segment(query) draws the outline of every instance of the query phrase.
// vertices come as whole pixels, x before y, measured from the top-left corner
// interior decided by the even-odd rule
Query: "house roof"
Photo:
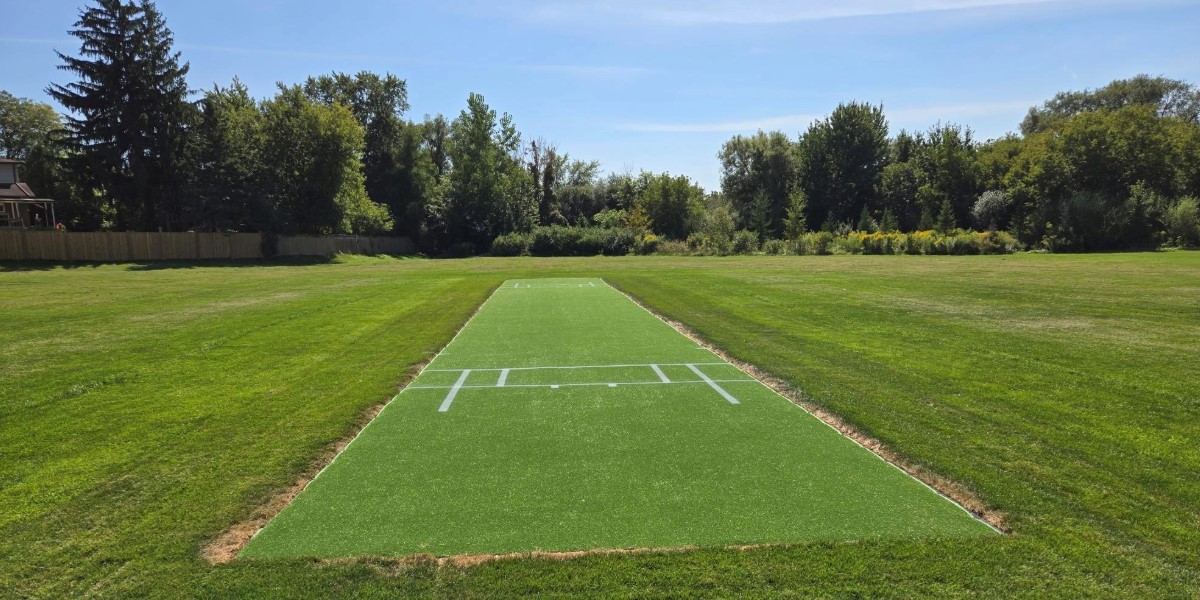
[[[39,199],[26,183],[11,183],[9,184],[0,184],[0,201],[32,200],[45,201],[44,199]]]
[[[6,158],[0,158],[0,164],[24,164],[24,161],[14,159]]]

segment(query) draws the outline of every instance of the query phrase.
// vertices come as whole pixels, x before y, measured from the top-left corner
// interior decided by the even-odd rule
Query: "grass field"
[[[686,258],[432,261],[356,258],[328,264],[220,265],[0,266],[0,402],[0,597],[221,597],[391,596],[490,597],[535,594],[579,596],[1020,596],[1195,597],[1200,591],[1200,449],[1200,366],[1200,254],[1177,252],[1094,256]],[[495,287],[508,279],[546,277],[602,277],[728,351],[801,389],[809,401],[841,416],[912,462],[954,479],[1007,517],[1012,536],[865,539],[853,542],[824,541],[742,551],[718,548],[569,560],[519,559],[461,568],[420,561],[248,558],[213,567],[200,557],[201,548],[288,486],[349,432],[368,408],[389,400],[416,365],[433,356]],[[468,416],[472,398],[464,393],[442,417]]]
[[[435,554],[439,556],[598,549],[655,548],[881,538],[995,535],[987,526],[914,479],[895,469],[642,309],[599,279],[543,279],[505,281],[458,336],[291,505],[257,535],[241,555],[249,557]]]

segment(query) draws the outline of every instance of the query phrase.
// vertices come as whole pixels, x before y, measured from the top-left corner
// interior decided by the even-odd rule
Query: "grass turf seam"
[[[630,294],[602,278],[604,283],[633,303],[697,344],[715,354],[747,375],[753,377],[773,392],[854,442],[883,461],[906,474],[960,508],[998,533],[1009,535],[1013,533],[1007,526],[1004,513],[990,507],[966,486],[934,472],[930,469],[911,461],[879,440],[863,432],[837,415],[817,405],[805,396],[803,391],[749,363],[740,360],[704,338],[685,324],[669,318],[648,306]]]

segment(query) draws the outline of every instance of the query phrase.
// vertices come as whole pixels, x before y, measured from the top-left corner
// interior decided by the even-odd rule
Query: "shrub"
[[[787,245],[783,240],[775,239],[765,241],[760,249],[767,255],[784,255],[788,254],[788,249]]]
[[[657,250],[660,244],[665,243],[662,239],[651,233],[647,233],[637,237],[633,249],[633,254],[643,255],[654,254]]]
[[[630,254],[639,242],[639,235],[632,230],[624,228],[574,227],[557,226],[537,227],[527,235],[526,253],[536,256],[592,256],[601,254],[611,256]]]
[[[819,232],[812,232],[804,234],[800,237],[798,246],[799,250],[798,254],[828,255],[832,253],[832,248],[835,237],[835,233],[828,231],[821,231]]]
[[[514,232],[497,237],[492,244],[491,253],[494,256],[520,256],[529,254],[530,240],[528,235]]]
[[[661,240],[656,247],[656,254],[662,255],[685,256],[691,255],[692,251],[688,244],[684,242],[673,240]]]
[[[1183,247],[1193,247],[1200,246],[1200,201],[1194,197],[1185,197],[1179,199],[1169,206],[1163,215],[1163,223],[1170,243]]]
[[[1012,200],[1004,191],[996,190],[990,190],[983,193],[974,204],[971,212],[977,226],[986,229],[998,229],[1004,226],[1011,210]]]
[[[626,211],[619,209],[607,209],[596,213],[593,217],[593,221],[598,227],[610,229],[623,227],[628,215]]]
[[[731,248],[732,254],[752,254],[757,252],[759,244],[758,236],[755,232],[747,230],[739,230],[733,237]]]

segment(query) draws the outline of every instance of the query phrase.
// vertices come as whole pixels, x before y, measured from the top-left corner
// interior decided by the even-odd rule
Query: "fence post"
[[[26,230],[20,229],[20,249],[21,254],[20,259],[23,260],[30,260],[30,255],[27,237]]]

